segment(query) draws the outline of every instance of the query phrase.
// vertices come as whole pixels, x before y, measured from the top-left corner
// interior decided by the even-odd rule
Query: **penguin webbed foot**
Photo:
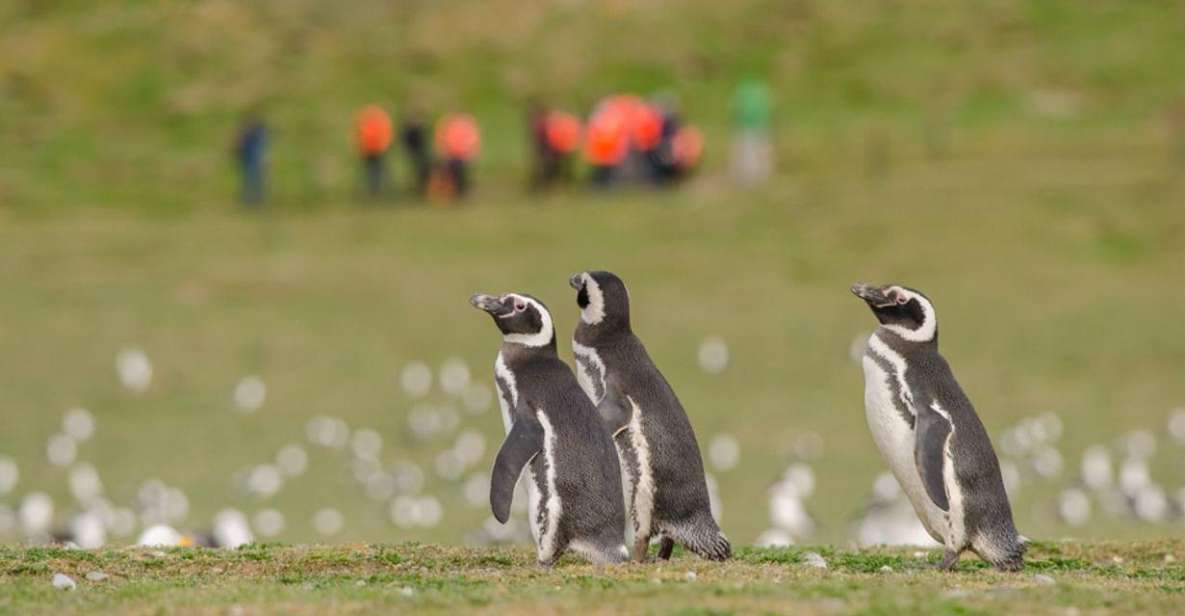
[[[942,561],[936,565],[936,569],[943,571],[953,571],[959,560],[960,555],[958,551],[948,550],[944,553],[944,557]]]
[[[660,541],[660,546],[657,558],[664,561],[669,560],[671,558],[675,544],[674,540],[672,538],[663,536]]]
[[[649,562],[648,561],[649,537],[637,537],[634,542],[633,557],[634,562],[643,563]]]

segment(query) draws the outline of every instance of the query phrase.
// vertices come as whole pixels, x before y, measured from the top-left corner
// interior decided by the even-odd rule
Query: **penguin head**
[[[587,271],[573,275],[568,282],[577,292],[577,304],[581,311],[581,320],[580,329],[594,329],[599,331],[630,330],[630,311],[628,291],[623,281],[613,273],[605,271]]]
[[[892,284],[879,287],[862,283],[855,283],[851,288],[852,293],[864,300],[884,328],[911,342],[928,342],[937,340],[937,328],[936,313],[930,300],[919,291],[898,285]]]
[[[555,339],[553,322],[550,312],[540,300],[529,295],[516,293],[507,293],[501,296],[475,294],[470,299],[471,305],[490,314],[503,336],[504,341],[534,348],[555,346]]]

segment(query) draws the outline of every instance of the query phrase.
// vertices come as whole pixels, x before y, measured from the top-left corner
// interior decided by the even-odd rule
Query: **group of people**
[[[585,123],[572,114],[533,103],[529,106],[528,117],[534,162],[531,178],[531,188],[542,189],[574,181],[573,160],[581,151],[590,170],[589,179],[593,186],[601,188],[635,180],[664,186],[683,178],[695,168],[703,152],[703,135],[696,127],[684,124],[671,99],[661,96],[650,102],[632,94],[617,94],[604,99],[597,104]]]
[[[545,190],[577,182],[577,158],[584,158],[589,183],[598,190],[630,182],[665,186],[675,184],[696,169],[705,147],[701,130],[683,121],[672,97],[660,95],[648,100],[634,94],[616,94],[600,100],[586,119],[536,102],[529,103],[527,122],[532,160],[529,184],[533,190]],[[409,193],[438,203],[464,198],[472,188],[471,167],[481,148],[481,132],[477,120],[469,113],[447,113],[430,126],[419,112],[408,112],[397,128],[386,110],[375,103],[361,108],[354,117],[354,141],[361,169],[363,193],[374,200],[394,193],[390,160],[393,149],[402,148],[409,170]],[[242,182],[242,202],[251,207],[265,201],[266,154],[268,147],[268,129],[262,117],[252,114],[241,125],[234,148]]]
[[[480,133],[476,120],[467,113],[449,113],[438,119],[431,140],[427,126],[419,114],[410,113],[399,127],[399,140],[406,154],[413,178],[411,192],[419,196],[445,201],[464,197],[470,188],[469,169],[480,148]],[[371,197],[381,197],[389,192],[386,156],[392,148],[395,138],[393,125],[386,111],[377,105],[368,105],[357,114],[355,125],[356,145],[363,164],[366,192]]]

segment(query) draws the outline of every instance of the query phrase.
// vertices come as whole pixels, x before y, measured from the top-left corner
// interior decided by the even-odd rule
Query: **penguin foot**
[[[947,550],[944,555],[943,560],[935,567],[939,570],[946,571],[952,571],[959,560],[959,552],[951,550]]]
[[[664,536],[658,545],[658,556],[659,560],[671,560],[671,553],[675,551],[675,540]]]
[[[639,563],[644,563],[648,561],[649,536],[644,537],[640,536],[635,539],[633,554],[633,560]]]

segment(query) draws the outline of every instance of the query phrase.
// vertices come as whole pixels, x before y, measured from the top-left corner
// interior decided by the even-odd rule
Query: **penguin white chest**
[[[946,514],[931,501],[925,490],[915,459],[916,435],[912,426],[899,409],[901,402],[896,396],[891,383],[899,377],[887,371],[874,359],[866,355],[863,360],[865,376],[865,401],[866,417],[873,439],[890,469],[910,501],[926,529],[938,541],[943,543],[948,533]]]
[[[517,378],[505,363],[503,356],[500,352],[496,359],[494,368],[499,404],[506,433],[509,434],[513,426],[513,413],[518,401]],[[543,524],[541,520],[541,507],[543,499],[540,487],[540,479],[533,470],[532,465],[528,463],[524,474],[527,478],[526,486],[528,498],[528,525],[532,536],[538,543],[544,534]]]

